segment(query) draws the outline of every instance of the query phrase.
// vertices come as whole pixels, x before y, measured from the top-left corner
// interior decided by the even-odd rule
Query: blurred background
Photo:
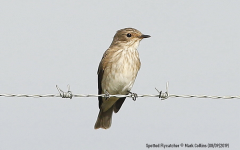
[[[151,38],[142,40],[138,49],[142,65],[134,85],[132,91],[139,94],[157,94],[155,88],[165,91],[165,84],[169,81],[169,94],[188,94],[229,96],[234,95],[240,95],[239,65],[240,47],[240,28],[239,8],[240,2],[235,0],[227,1],[208,0],[194,1],[189,0],[133,1],[122,0],[114,1],[87,1],[63,0],[21,1],[12,0],[8,1],[1,1],[0,10],[0,94],[59,94],[55,86],[58,85],[62,90],[67,91],[67,85],[71,85],[71,91],[75,94],[97,94],[97,68],[104,52],[110,45],[113,37],[117,30],[128,27],[136,28],[145,34],[151,35]],[[240,134],[240,99],[224,99],[170,98],[164,101],[157,98],[138,98],[136,102],[129,98],[125,102],[119,113],[113,115],[112,127],[107,130],[94,130],[94,125],[99,111],[97,98],[75,98],[71,99],[53,98],[20,98],[0,97],[0,150],[30,150],[55,149],[59,150],[96,149],[146,149],[146,144],[168,144],[229,143],[229,149],[235,150],[239,148]]]

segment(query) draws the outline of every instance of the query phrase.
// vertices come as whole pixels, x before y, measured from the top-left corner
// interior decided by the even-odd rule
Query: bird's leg
[[[105,93],[104,97],[106,101],[108,99],[110,94],[109,94],[107,90],[106,89],[104,93]]]
[[[136,100],[138,96],[137,97],[137,93],[133,93],[129,91],[128,92],[130,93],[133,100],[136,101]]]

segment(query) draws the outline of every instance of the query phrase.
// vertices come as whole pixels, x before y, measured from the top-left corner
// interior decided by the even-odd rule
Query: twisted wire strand
[[[66,92],[62,91],[56,84],[56,87],[59,92],[59,94],[46,94],[42,95],[36,94],[31,95],[25,94],[0,94],[0,97],[31,97],[35,98],[48,97],[57,97],[68,98],[72,99],[72,97],[111,97],[116,97],[120,98],[125,97],[129,97],[133,99],[134,100],[136,100],[137,97],[157,97],[163,100],[167,99],[168,98],[201,98],[220,99],[240,99],[240,95],[238,96],[218,96],[200,95],[181,95],[169,94],[168,91],[168,83],[167,81],[166,88],[166,92],[159,91],[159,90],[155,88],[159,94],[146,94],[140,95],[133,93],[131,93],[127,95],[116,95],[98,94],[72,94],[71,90],[70,92],[70,87],[68,84],[68,91]]]
[[[167,98],[203,98],[220,99],[240,99],[240,96],[218,96],[200,95],[180,95],[171,94],[167,96],[169,97]],[[64,97],[63,97],[59,94],[53,95],[55,94],[49,94],[41,95],[35,94],[37,95],[20,94],[0,94],[0,97],[30,97],[34,98],[49,97],[54,97],[71,98],[66,96]],[[96,94],[72,94],[72,97],[100,97],[98,96],[106,97],[105,94],[98,95]],[[153,94],[145,94],[143,95],[137,95],[137,97],[158,97],[159,99],[159,95]],[[108,95],[108,97],[116,97],[120,98],[125,97],[132,97],[132,95]]]
[[[240,99],[240,96],[215,96],[201,95],[169,95],[169,97],[174,98],[179,98],[177,97],[182,98],[204,98],[219,99]]]

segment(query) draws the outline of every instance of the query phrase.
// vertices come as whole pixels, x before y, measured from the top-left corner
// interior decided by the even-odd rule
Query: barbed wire
[[[181,95],[169,94],[168,89],[168,83],[167,81],[166,88],[166,92],[159,91],[159,90],[155,88],[157,90],[158,94],[149,94],[139,95],[135,93],[130,93],[127,95],[110,95],[106,93],[107,94],[72,94],[71,90],[70,92],[70,87],[68,84],[68,90],[69,91],[65,92],[62,90],[56,85],[57,91],[58,89],[59,94],[47,94],[43,95],[35,94],[37,95],[19,94],[0,94],[0,97],[31,97],[35,98],[48,97],[57,97],[68,98],[72,99],[74,97],[103,97],[107,98],[112,97],[116,97],[120,98],[125,97],[129,97],[133,99],[134,100],[139,97],[157,97],[161,99],[162,100],[164,100],[168,98],[201,98],[220,99],[240,99],[240,95],[238,96],[218,96],[200,95]]]

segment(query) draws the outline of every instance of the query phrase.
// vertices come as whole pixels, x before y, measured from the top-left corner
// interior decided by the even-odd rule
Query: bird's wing
[[[102,90],[101,83],[104,71],[105,70],[99,70],[98,73],[98,94],[102,94]],[[103,101],[101,96],[98,97],[99,103],[99,109],[100,109]]]
[[[105,53],[104,53],[98,68],[98,73],[97,71],[98,77],[98,94],[103,94],[101,82],[102,82],[103,74],[104,76],[104,71],[106,64],[104,63],[104,59],[106,59],[108,52],[109,51],[105,51]],[[103,102],[101,95],[99,98],[98,96],[99,104],[99,109],[100,109]]]

